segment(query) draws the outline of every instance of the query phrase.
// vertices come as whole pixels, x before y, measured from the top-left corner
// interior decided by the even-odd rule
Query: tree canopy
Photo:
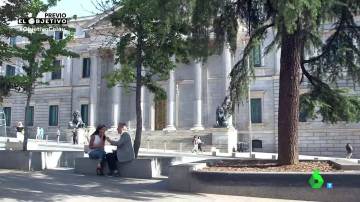
[[[175,60],[186,60],[187,56],[186,45],[186,36],[188,32],[190,16],[188,0],[171,1],[169,0],[123,0],[121,1],[113,1],[112,13],[109,17],[112,25],[123,33],[119,36],[115,36],[116,43],[116,63],[121,63],[121,68],[111,73],[107,78],[111,87],[119,83],[126,87],[134,83],[136,84],[136,134],[134,142],[134,148],[136,156],[140,147],[142,124],[140,100],[141,94],[141,87],[144,86],[151,92],[155,94],[155,100],[166,99],[166,94],[164,90],[158,82],[167,79],[169,75],[169,71],[175,69]]]
[[[27,39],[25,45],[8,45],[4,46],[4,51],[9,53],[6,59],[10,62],[14,60],[20,61],[22,64],[20,74],[10,75],[0,78],[0,83],[3,84],[1,88],[1,96],[8,96],[10,90],[14,90],[20,93],[24,93],[26,96],[26,109],[28,108],[33,91],[37,85],[48,84],[38,80],[43,77],[43,73],[57,71],[62,67],[55,63],[56,58],[60,56],[77,57],[78,55],[67,48],[67,44],[72,38],[73,34],[68,34],[65,39],[59,40],[54,39],[53,36],[48,36],[38,29],[40,25],[24,25],[28,28],[36,28],[35,31],[27,31],[12,27],[5,23],[0,26],[0,35],[4,37],[21,37]],[[57,1],[56,0],[52,0],[45,3],[40,0],[34,0],[32,1],[26,1],[27,4],[22,5],[19,16],[10,16],[15,20],[20,17],[29,15],[36,16],[40,12],[45,12],[51,6],[55,5]],[[25,124],[25,129],[24,150],[27,150],[27,140],[29,135]],[[28,116],[24,112],[25,122],[26,124]],[[40,27],[46,28],[49,25],[44,25]],[[72,30],[66,27],[62,27],[67,29],[71,32]]]
[[[360,113],[360,101],[357,96],[349,95],[346,90],[337,88],[336,82],[343,79],[351,79],[356,86],[360,84],[359,47],[360,27],[355,21],[355,16],[359,14],[360,2],[355,0],[234,0],[219,1],[215,0],[197,0],[198,10],[195,14],[200,30],[213,29],[216,34],[216,39],[225,42],[229,42],[233,50],[237,48],[234,37],[238,31],[238,22],[247,28],[249,40],[242,54],[242,58],[235,64],[231,72],[230,94],[234,102],[238,102],[247,97],[249,81],[254,77],[254,65],[247,62],[251,60],[253,49],[267,37],[270,31],[275,30],[275,36],[270,44],[265,49],[265,55],[274,50],[281,49],[280,70],[279,122],[279,158],[282,163],[296,163],[298,151],[297,144],[297,124],[299,112],[299,83],[305,79],[300,79],[302,75],[311,83],[311,91],[303,95],[300,100],[302,102],[301,109],[306,111],[313,118],[319,113],[325,121],[334,123],[338,121],[359,121]],[[208,38],[210,32],[201,32]],[[324,39],[325,32],[331,36]]]

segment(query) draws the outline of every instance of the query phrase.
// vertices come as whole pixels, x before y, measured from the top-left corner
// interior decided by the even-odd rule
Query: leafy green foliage
[[[317,114],[321,114],[322,121],[326,122],[335,123],[339,121],[354,122],[360,122],[360,100],[358,96],[348,96],[349,91],[345,89],[316,88],[309,93],[302,95],[300,99],[301,105],[301,109],[299,110],[306,112],[307,117],[313,118],[317,118]]]
[[[176,1],[154,0],[145,1],[137,0],[116,1],[114,5],[120,8],[114,13],[109,18],[114,26],[124,30],[124,34],[120,36],[117,45],[116,62],[122,64],[122,69],[111,73],[106,77],[108,81],[109,86],[113,86],[119,83],[126,87],[135,82],[136,78],[135,70],[137,62],[140,62],[142,67],[141,84],[147,87],[151,92],[155,93],[155,98],[162,98],[166,97],[166,93],[156,81],[167,80],[169,71],[175,68],[174,60],[170,58],[176,54],[177,58],[181,60],[187,57],[185,47],[187,47],[185,43],[184,36],[188,30],[189,15],[187,9],[189,1]],[[141,58],[137,57],[137,50],[141,48]]]
[[[0,97],[8,96],[11,89],[28,94],[31,94],[37,83],[37,80],[42,77],[43,73],[56,71],[62,67],[53,65],[57,56],[66,56],[75,57],[78,55],[66,49],[67,43],[72,39],[73,35],[69,35],[63,40],[56,41],[53,38],[41,33],[40,31],[30,32],[19,30],[8,26],[8,20],[15,20],[19,17],[26,16],[30,13],[35,16],[42,11],[46,11],[51,6],[56,5],[56,0],[51,0],[46,4],[39,0],[33,1],[10,1],[10,4],[5,6],[7,8],[12,10],[17,16],[12,13],[4,13],[8,16],[2,16],[4,20],[0,26],[0,35],[4,37],[24,37],[29,41],[23,46],[10,46],[5,43],[1,43],[0,48],[2,58],[6,60],[14,59],[21,60],[23,63],[22,69],[25,74],[16,75],[8,78],[4,77],[1,78],[2,87]],[[32,28],[36,25],[27,25],[28,28]]]
[[[44,34],[39,31],[29,32],[15,29],[8,26],[6,22],[0,25],[0,36],[7,37],[19,36],[27,39],[28,41],[25,45],[17,46],[0,46],[1,53],[5,53],[3,57],[5,56],[12,60],[17,60],[22,62],[22,74],[6,77],[0,77],[0,84],[2,84],[0,90],[0,102],[4,96],[8,96],[11,89],[23,93],[25,93],[27,98],[26,103],[26,108],[28,108],[35,86],[39,84],[37,80],[43,76],[43,73],[59,70],[61,66],[53,65],[57,57],[62,56],[75,57],[79,55],[68,50],[67,51],[66,45],[73,37],[72,33],[62,40],[55,40],[51,37]],[[40,0],[34,0],[30,1],[24,1],[25,4],[21,8],[21,13],[18,17],[31,15],[36,17],[39,12],[46,11],[51,6],[56,4],[57,0],[48,0],[47,4]],[[25,135],[23,145],[23,150],[27,150],[28,128],[25,126]],[[31,28],[37,25],[26,25],[26,27]],[[26,123],[28,118],[24,113]],[[16,20],[16,17],[10,16],[12,19]]]
[[[230,94],[234,103],[238,103],[247,97],[248,85],[254,77],[254,66],[250,63],[252,55],[250,54],[257,44],[261,43],[270,29],[276,30],[274,40],[265,48],[265,55],[273,50],[281,47],[281,40],[284,34],[301,33],[302,47],[301,59],[303,73],[313,86],[311,93],[302,99],[305,108],[314,118],[315,108],[317,114],[321,114],[324,121],[335,123],[337,121],[359,121],[355,118],[359,110],[354,110],[360,103],[358,98],[354,95],[348,96],[346,92],[335,88],[338,80],[351,78],[356,84],[360,83],[359,54],[360,28],[354,20],[354,15],[359,14],[360,8],[360,2],[352,0],[271,0],[264,1],[260,0],[247,0],[225,1],[220,4],[215,0],[210,0],[206,2],[200,1],[206,9],[202,12],[195,13],[199,22],[204,25],[203,27],[213,28],[216,34],[217,44],[228,42],[233,46],[236,35],[239,27],[230,22],[238,21],[246,25],[249,40],[242,54],[242,58],[235,64],[231,72]],[[331,35],[323,42],[323,31],[328,31]],[[314,57],[307,58],[304,56],[315,53],[320,53]],[[324,30],[324,23],[327,24],[328,30]],[[203,31],[202,35],[210,35]],[[342,103],[336,107],[340,100]]]

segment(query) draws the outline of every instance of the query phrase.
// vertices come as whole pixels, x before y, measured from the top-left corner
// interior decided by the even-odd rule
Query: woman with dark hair
[[[99,125],[96,129],[96,131],[92,134],[90,138],[89,149],[89,158],[92,159],[98,159],[100,160],[98,164],[97,165],[96,171],[97,175],[104,175],[103,172],[104,165],[105,161],[106,153],[104,149],[105,143],[105,133],[106,129],[105,125]]]

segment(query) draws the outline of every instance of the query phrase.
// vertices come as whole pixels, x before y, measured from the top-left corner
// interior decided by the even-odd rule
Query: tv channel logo
[[[333,189],[333,183],[332,182],[328,182],[326,185],[326,188],[329,189]]]
[[[68,18],[66,18],[66,13],[45,13],[45,17],[43,18],[32,17],[26,18],[19,18],[18,20],[18,24],[26,24],[30,25],[43,24],[67,24],[68,20]]]

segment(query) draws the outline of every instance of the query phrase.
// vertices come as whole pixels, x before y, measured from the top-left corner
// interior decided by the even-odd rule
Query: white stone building
[[[62,66],[61,72],[49,73],[45,74],[43,78],[49,85],[37,87],[31,101],[31,108],[29,114],[31,121],[29,125],[33,127],[34,131],[37,126],[43,127],[50,136],[55,136],[55,131],[58,126],[65,130],[71,118],[71,113],[76,110],[81,111],[83,119],[89,127],[93,127],[101,123],[109,126],[115,126],[119,121],[128,123],[131,128],[135,128],[135,92],[127,92],[121,87],[108,88],[103,77],[116,68],[122,68],[118,65],[114,65],[114,61],[111,56],[102,54],[99,48],[106,46],[107,38],[99,34],[98,30],[106,31],[111,29],[107,22],[97,17],[84,17],[69,24],[77,29],[75,39],[69,44],[69,48],[81,56],[77,58],[57,58]],[[215,108],[223,102],[230,80],[228,75],[235,60],[239,59],[243,45],[243,40],[239,34],[239,49],[234,58],[226,47],[221,55],[213,55],[204,63],[193,61],[189,64],[177,64],[177,68],[171,72],[169,81],[161,83],[167,93],[168,97],[166,101],[154,103],[153,96],[144,87],[141,105],[143,109],[143,128],[147,131],[168,130],[176,132],[168,134],[181,135],[181,131],[193,129],[202,130],[206,135],[215,124]],[[263,57],[264,47],[271,42],[273,36],[271,32],[262,45],[255,51],[256,79],[251,85],[251,111],[247,102],[237,108],[233,116],[233,124],[238,131],[238,141],[246,141],[249,134],[249,110],[252,115],[251,133],[255,144],[262,147],[255,150],[270,152],[276,152],[277,144],[277,122],[279,79],[280,59],[280,51],[273,52]],[[345,156],[345,143],[351,142],[355,149],[355,157],[360,157],[360,123],[350,124],[340,123],[333,125],[322,123],[320,119],[300,122],[300,150],[302,154],[310,154],[330,156]],[[4,106],[10,131],[14,131],[17,121],[24,121],[25,99],[22,95],[13,93],[11,97],[5,99]],[[19,73],[20,61],[3,62],[1,66],[1,73],[9,75]],[[19,45],[27,43],[20,38],[8,40]],[[47,32],[59,39],[66,33],[57,32]],[[353,86],[347,81],[339,81],[340,86]],[[359,93],[360,89],[357,85],[354,90]],[[306,82],[303,86],[303,92],[306,92]],[[329,33],[325,31],[325,37]]]

